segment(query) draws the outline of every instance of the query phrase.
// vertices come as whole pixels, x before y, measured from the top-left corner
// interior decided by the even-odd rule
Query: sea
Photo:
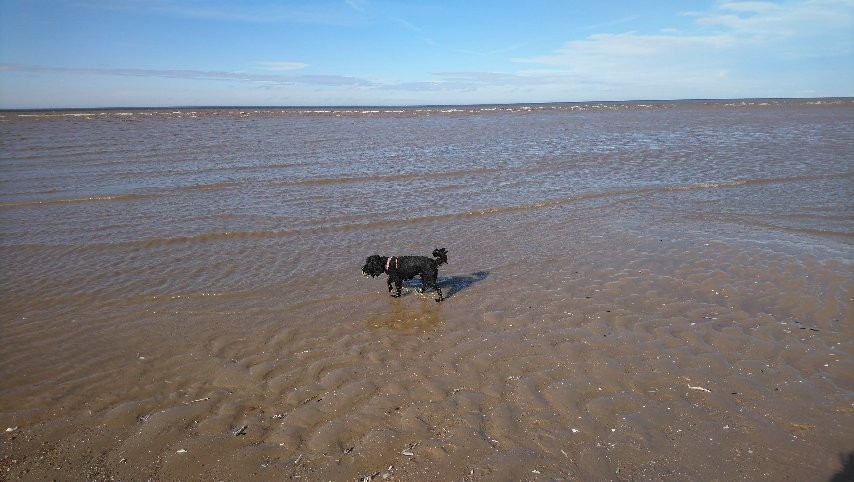
[[[635,438],[605,440],[620,424],[618,412],[678,399],[681,421],[714,419],[741,438],[711,452],[731,462],[753,442],[779,449],[761,462],[736,462],[724,474],[733,477],[792,469],[833,475],[839,461],[832,444],[853,449],[852,427],[852,272],[854,236],[854,98],[651,101],[411,107],[205,107],[0,111],[0,421],[40,442],[55,437],[49,449],[6,439],[8,453],[51,453],[68,470],[87,468],[87,447],[100,475],[193,478],[227,474],[256,463],[255,452],[239,452],[232,465],[202,458],[169,465],[175,451],[191,441],[219,454],[205,427],[164,424],[140,440],[141,419],[192,402],[207,408],[185,416],[226,433],[243,423],[279,475],[358,477],[392,465],[414,477],[433,462],[443,477],[534,470],[560,477],[598,478],[622,467],[623,475],[700,477],[715,466],[698,439],[681,446],[687,462],[641,454],[674,450],[682,436],[659,437],[646,425]],[[412,279],[400,300],[390,299],[384,279],[364,279],[360,272],[366,256],[428,255],[439,246],[449,250],[439,278],[448,299],[438,304]],[[801,436],[824,454],[812,466],[760,433],[769,405],[782,415],[766,417],[782,437]],[[648,383],[629,373],[677,345],[685,349],[679,369]],[[635,393],[622,401],[598,402],[593,393],[543,395],[567,366],[561,380],[584,379],[613,395]],[[794,391],[787,402],[811,411],[802,418],[769,401],[786,377],[814,383],[825,399]],[[299,411],[355,384],[373,395],[297,417]],[[746,360],[765,360],[776,381],[748,382]],[[403,411],[417,407],[389,423],[394,444],[379,432],[378,411]],[[828,338],[801,346],[794,357],[786,332]],[[82,441],[95,423],[107,425],[112,440]],[[739,415],[729,392],[750,393],[749,415]],[[475,431],[443,446],[442,428]],[[585,363],[608,364],[608,351],[619,368],[573,371]],[[432,450],[421,467],[399,451]],[[545,417],[570,404],[573,422]],[[345,451],[360,445],[376,449],[361,459]],[[47,478],[56,475],[31,460],[26,468]],[[670,382],[681,388],[663,399],[657,395]],[[727,392],[719,402],[691,398]],[[501,428],[478,420],[499,417]],[[385,463],[379,453],[403,460]]]

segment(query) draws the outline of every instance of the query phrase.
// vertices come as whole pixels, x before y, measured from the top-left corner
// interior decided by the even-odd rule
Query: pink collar
[[[385,270],[386,270],[387,273],[389,270],[392,258],[394,258],[395,262],[395,269],[399,268],[398,267],[398,258],[394,257],[389,257],[387,261]]]

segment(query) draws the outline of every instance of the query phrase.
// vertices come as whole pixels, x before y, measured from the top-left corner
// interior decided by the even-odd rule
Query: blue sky
[[[0,0],[0,108],[228,105],[414,105],[648,99],[854,96],[854,0],[718,1],[440,1],[330,0],[306,1],[84,0]]]

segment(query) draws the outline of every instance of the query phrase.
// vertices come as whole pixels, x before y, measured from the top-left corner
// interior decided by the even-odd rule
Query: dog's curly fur
[[[437,292],[438,296],[435,301],[439,302],[444,299],[441,289],[437,284],[438,272],[438,266],[447,262],[447,251],[444,247],[433,250],[432,258],[424,256],[411,256],[389,257],[374,255],[367,257],[365,264],[361,269],[364,276],[376,277],[384,273],[388,273],[388,290],[392,293],[392,283],[396,289],[392,296],[397,297],[401,296],[401,289],[403,281],[413,278],[419,274],[422,282],[422,292],[432,288]]]

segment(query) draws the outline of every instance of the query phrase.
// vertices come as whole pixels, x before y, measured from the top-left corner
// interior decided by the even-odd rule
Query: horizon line
[[[363,108],[402,108],[406,109],[446,107],[465,107],[469,108],[491,106],[561,105],[565,104],[618,103],[649,102],[653,103],[719,101],[754,101],[769,100],[773,101],[812,100],[854,100],[854,96],[816,96],[812,97],[743,97],[656,99],[595,100],[577,101],[519,102],[507,102],[460,104],[344,104],[280,105],[183,105],[117,106],[72,107],[40,107],[8,108],[0,107],[0,112],[74,111],[97,110],[148,110],[171,109],[280,109],[308,109],[313,108],[336,109]]]

